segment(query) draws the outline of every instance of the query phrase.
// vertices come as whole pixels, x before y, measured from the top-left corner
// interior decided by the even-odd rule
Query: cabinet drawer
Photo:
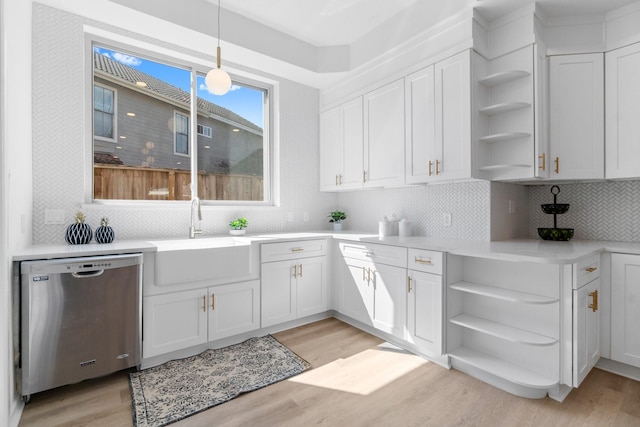
[[[574,282],[574,289],[579,289],[584,285],[599,277],[600,277],[600,254],[587,258],[578,262],[576,268],[576,279]]]
[[[339,246],[341,254],[345,257],[363,260],[367,260],[382,264],[406,268],[407,266],[407,248],[370,243],[340,242]]]
[[[290,241],[284,242],[263,244],[261,247],[261,261],[266,262],[279,261],[283,260],[305,258],[309,257],[326,255],[327,251],[327,239],[318,239],[316,240]]]
[[[433,251],[409,248],[408,253],[408,268],[412,270],[422,271],[424,272],[441,275],[443,274],[443,256],[442,252]]]

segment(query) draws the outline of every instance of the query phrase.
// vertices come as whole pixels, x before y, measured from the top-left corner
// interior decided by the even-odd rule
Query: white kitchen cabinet
[[[145,297],[143,304],[143,357],[147,358],[203,344],[210,341],[254,330],[259,328],[259,303],[260,297],[259,280],[250,281]]]
[[[549,63],[550,104],[549,109],[550,159],[550,179],[604,179],[604,66],[603,53],[588,54],[552,56]]]
[[[638,115],[640,108],[640,43],[630,45],[610,51],[605,54],[606,93],[605,97],[606,125],[606,179],[636,178],[640,177],[640,122]]]
[[[573,291],[573,326],[574,330],[573,367],[573,386],[578,387],[586,376],[595,365],[600,357],[600,316],[599,307],[600,279],[597,278],[577,289]]]
[[[364,139],[364,173],[363,177],[364,187],[398,186],[404,184],[404,145],[405,141],[404,110],[404,80],[400,79],[385,85],[364,95],[364,120],[365,124]]]
[[[640,335],[637,330],[640,323],[640,255],[618,254],[613,253],[611,259],[611,359],[620,362],[640,368]]]
[[[407,340],[420,350],[429,354],[438,355],[443,354],[443,326],[442,322],[443,310],[443,280],[442,275],[443,261],[443,255],[439,252],[409,249],[408,258],[408,264],[407,303],[408,307],[407,318]]]
[[[209,288],[208,333],[208,340],[212,341],[254,330],[260,329],[260,284],[258,280],[219,286]]]
[[[261,278],[262,282],[261,321],[262,327],[271,326],[326,311],[328,307],[326,240],[287,242],[262,245],[262,257]],[[263,261],[285,258],[277,261],[265,262]],[[323,254],[320,256],[312,256],[315,254]]]
[[[375,244],[366,244],[358,242],[339,242],[339,251],[341,255],[339,261],[343,270],[342,279],[338,293],[338,311],[343,314],[368,325],[373,325],[376,329],[393,335],[401,339],[405,339],[407,304],[406,248]]]
[[[560,290],[565,270],[563,266],[539,263],[517,262],[448,255],[447,260],[447,350],[453,367],[519,396],[534,398],[539,398],[556,393],[561,383],[562,372],[560,343],[564,341],[561,332]],[[566,276],[571,277],[570,265]]]
[[[413,73],[405,77],[405,128],[406,136],[405,171],[407,184],[425,183],[446,180],[462,179],[471,177],[471,110],[470,78],[471,74],[470,51],[464,51],[458,54]]]
[[[537,128],[534,120],[540,106],[536,104],[542,93],[539,87],[543,64],[539,62],[537,45],[530,45],[488,61],[474,51],[473,57],[474,115],[474,138],[477,142],[474,160],[475,175],[479,178],[494,180],[510,180],[534,178],[544,171],[544,151],[540,152],[539,170],[534,157],[539,150],[538,143],[542,138],[537,134]]]
[[[361,188],[363,184],[363,155],[364,133],[363,108],[363,98],[361,96],[323,112],[320,116],[320,191],[336,191]]]

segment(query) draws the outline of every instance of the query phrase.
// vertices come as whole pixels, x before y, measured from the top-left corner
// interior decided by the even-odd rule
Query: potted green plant
[[[230,234],[233,235],[243,235],[246,233],[246,229],[248,225],[248,222],[246,218],[240,217],[235,220],[234,220],[229,223],[230,228]]]
[[[334,231],[341,231],[342,229],[342,221],[346,219],[347,217],[346,213],[341,211],[333,211],[327,216],[330,218],[328,222],[333,224]]]

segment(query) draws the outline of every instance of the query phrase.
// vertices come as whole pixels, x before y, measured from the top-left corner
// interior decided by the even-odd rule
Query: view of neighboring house
[[[191,156],[189,140],[190,124],[190,94],[164,81],[126,65],[98,52],[94,52],[94,198],[146,199],[187,199],[191,197],[188,187],[190,183]],[[197,138],[197,167],[200,179],[225,178],[210,186],[220,186],[223,181],[229,186],[238,187],[230,181],[249,178],[255,181],[252,187],[262,187],[263,167],[263,129],[238,114],[198,97]],[[255,189],[249,190],[253,196],[229,195],[227,189],[207,190],[201,197],[214,200],[219,199],[260,200],[262,196]],[[147,174],[147,179],[140,179],[141,174]]]

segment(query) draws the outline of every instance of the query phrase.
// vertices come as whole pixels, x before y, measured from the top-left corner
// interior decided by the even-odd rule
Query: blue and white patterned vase
[[[77,245],[78,244],[86,244],[90,242],[93,236],[93,233],[91,228],[88,224],[84,223],[85,217],[81,211],[77,211],[75,218],[76,222],[68,226],[66,230],[65,237],[65,241],[69,244]]]
[[[115,233],[112,227],[108,225],[108,218],[104,217],[101,220],[101,225],[95,229],[95,238],[96,242],[100,244],[112,243],[115,237]]]

